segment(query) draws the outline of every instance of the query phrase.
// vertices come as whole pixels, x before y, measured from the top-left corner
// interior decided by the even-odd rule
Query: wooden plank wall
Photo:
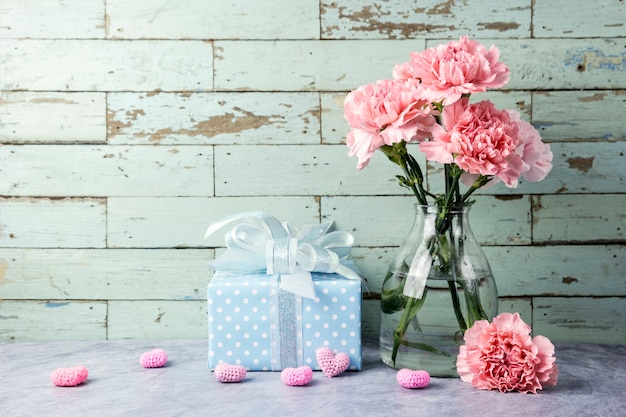
[[[412,219],[412,198],[396,185],[394,167],[377,154],[368,168],[358,173],[343,141],[348,128],[342,117],[342,101],[349,90],[381,78],[389,78],[392,65],[406,61],[410,53],[465,35],[499,47],[512,75],[507,88],[484,95],[500,106],[518,109],[554,147],[554,170],[544,182],[508,190],[498,186],[481,193],[472,214],[474,227],[490,259],[499,285],[502,311],[519,311],[537,332],[558,341],[626,343],[626,180],[624,175],[626,76],[626,4],[617,0],[406,1],[316,0],[185,0],[2,0],[0,14],[0,341],[126,338],[206,338],[205,287],[211,276],[206,264],[223,241],[218,237],[202,240],[207,224],[234,211],[263,210],[298,225],[331,220],[356,236],[355,259],[368,281],[363,320],[364,337],[377,338],[379,286],[390,259]]]

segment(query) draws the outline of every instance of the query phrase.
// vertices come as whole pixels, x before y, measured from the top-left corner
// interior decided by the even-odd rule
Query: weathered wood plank
[[[533,197],[533,242],[538,243],[591,242],[625,242],[626,233],[626,194],[600,195],[586,195],[546,195]]]
[[[0,38],[38,38],[61,39],[65,38],[80,39],[86,39],[103,38],[105,33],[105,23],[104,18],[105,4],[104,0],[3,0],[0,6]]]
[[[579,39],[475,39],[484,44],[495,44],[501,52],[501,60],[508,65],[511,73],[511,79],[504,89],[519,90],[601,89],[622,89],[626,83],[626,73],[625,69],[626,55],[626,38],[588,38]],[[429,40],[426,47],[433,47],[446,41],[447,40]]]
[[[533,124],[540,132],[543,139],[547,141],[577,141],[600,140],[626,140],[622,119],[626,101],[626,91],[591,91],[567,91],[537,92],[533,93]]]
[[[338,92],[336,93],[321,93],[321,106],[322,116],[321,120],[322,136],[322,143],[333,144],[345,143],[345,138],[350,129],[344,118],[343,107],[346,93]],[[513,109],[519,111],[523,120],[530,121],[531,101],[531,96],[530,92],[524,91],[490,91],[472,96],[472,101],[491,100],[499,109]]]
[[[149,2],[117,0],[107,0],[106,7],[108,22],[107,37],[130,39],[244,39],[306,39],[319,38],[319,4],[317,0],[294,0],[287,2],[280,0],[253,2],[242,0],[226,2],[219,0],[189,0],[173,3],[167,0],[153,0]]]
[[[197,41],[140,41],[82,40],[30,40],[8,40],[0,43],[0,56],[5,57],[0,64],[0,90],[79,91],[204,91],[213,89],[213,46],[211,42]]]
[[[497,283],[499,296],[626,296],[626,248],[621,245],[556,245],[539,247],[523,246],[487,246],[483,248],[490,262]]]
[[[497,284],[499,296],[503,297],[536,296],[626,296],[626,287],[624,280],[626,273],[626,250],[620,245],[561,245],[536,247],[526,246],[497,246],[483,245],[483,249],[490,263]],[[368,291],[379,293],[389,265],[397,251],[397,246],[371,247],[356,246],[351,253],[351,258],[359,269]],[[356,245],[362,244],[357,238]]]
[[[521,177],[518,188],[509,188],[500,182],[490,187],[480,189],[476,194],[501,195],[537,194],[575,194],[622,193],[626,188],[626,178],[622,175],[620,170],[626,153],[626,141],[617,142],[551,142],[550,146],[553,153],[553,168],[544,180],[537,183],[527,182]],[[442,175],[442,166],[438,164],[433,165],[429,164],[428,171],[429,184],[432,192],[440,193],[443,189],[442,181],[436,179]]]
[[[105,93],[64,93],[50,92],[46,93],[32,92],[0,92],[0,142],[5,143],[106,143],[106,119],[105,114],[106,104]]]
[[[417,3],[400,0],[364,2],[357,0],[321,1],[322,29],[322,38],[330,39],[409,39],[439,35],[458,37],[463,35],[500,38],[507,37],[529,37],[531,32],[531,4],[529,0],[519,0],[509,1],[499,7],[491,7],[491,3],[487,0],[467,2],[443,2],[436,0],[421,1]]]
[[[572,342],[595,343],[626,344],[626,298],[610,297],[601,298],[579,297],[566,298],[556,297],[538,297],[533,299],[533,335],[545,335],[554,342]]]
[[[258,145],[254,146],[219,146],[215,148],[215,192],[217,196],[274,195],[342,195],[403,194],[407,192],[397,185],[396,175],[402,172],[396,166],[387,161],[382,153],[376,154],[367,168],[360,171],[356,170],[357,158],[348,158],[348,148],[342,145],[270,146]]]
[[[350,231],[355,237],[355,246],[399,246],[405,238],[414,220],[414,210],[415,198],[411,197],[323,197],[321,203],[323,220],[335,220],[338,228]],[[481,244],[494,245],[514,245],[530,243],[530,202],[528,196],[514,199],[478,196],[470,214],[473,232]]]
[[[411,52],[445,43],[446,39],[433,39],[424,44],[420,42],[403,40],[317,41],[278,41],[272,42],[252,41],[243,43],[235,41],[216,41],[215,88],[219,90],[304,91],[346,91],[382,78],[389,78],[394,65],[408,60]],[[500,39],[496,42],[501,54],[501,60],[510,67],[511,79],[503,90],[618,89],[626,85],[624,38],[599,38],[594,39]],[[476,39],[482,43],[495,43],[489,39]]]
[[[110,301],[108,315],[108,339],[191,339],[199,339],[206,338],[208,333],[207,310],[206,301]]]
[[[104,145],[100,146],[82,145],[25,145],[0,147],[0,195],[17,196],[23,195],[66,196],[108,196],[175,195],[179,196],[192,195],[213,195],[213,153],[211,147],[179,146],[118,146]]]
[[[376,340],[379,338],[380,324],[380,300],[367,299],[363,301],[362,310],[362,339]],[[518,312],[526,323],[532,326],[532,306],[530,298],[499,298],[499,312]],[[447,312],[452,312],[443,310]]]
[[[290,41],[278,40],[273,42],[253,41],[242,42],[232,41],[215,41],[216,57],[215,64],[215,90],[257,91],[346,91],[382,78],[390,78],[393,65],[407,60],[411,51],[415,49],[423,49],[424,41],[417,40],[387,41],[382,40],[362,41]]]
[[[3,299],[26,300],[32,299],[127,300],[202,300],[206,299],[206,285],[212,275],[207,264],[213,257],[213,250],[204,250],[130,249],[126,250],[86,249],[32,249],[0,249],[0,293]]]
[[[19,301],[0,300],[0,341],[43,341],[66,340],[105,340],[107,336],[107,302],[91,302],[74,301],[70,302],[49,300]]]
[[[625,29],[624,24],[626,17],[626,6],[623,1],[615,0],[605,0],[594,2],[590,2],[583,0],[533,0],[533,35],[538,38],[549,37],[573,37],[577,38],[598,37],[623,37]],[[567,13],[562,12],[567,9]]]
[[[106,203],[105,199],[83,198],[68,198],[56,199],[23,197],[25,198],[0,198],[0,247],[25,248],[29,247],[52,248],[60,247],[71,248],[101,248],[106,246]]]
[[[267,196],[262,198],[254,197],[228,198],[179,198],[175,197],[151,198],[108,198],[108,232],[107,239],[109,247],[119,248],[126,247],[152,248],[165,247],[191,247],[224,246],[224,235],[228,229],[217,232],[204,241],[204,235],[209,225],[226,216],[238,213],[254,211],[266,211],[282,221],[287,221],[297,226],[306,224],[319,223],[319,205],[314,197],[285,197]]]
[[[181,94],[167,93],[153,94],[109,93],[107,97],[108,113],[108,139],[110,144],[252,144],[258,143],[271,144],[312,144],[320,142],[320,121],[319,98],[318,93],[251,93],[189,93]]]

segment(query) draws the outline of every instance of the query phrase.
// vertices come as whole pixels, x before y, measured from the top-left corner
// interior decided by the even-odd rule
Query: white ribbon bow
[[[285,222],[281,223],[278,219],[264,212],[249,212],[230,216],[210,225],[205,234],[205,239],[221,228],[236,222],[238,223],[226,234],[225,241],[227,250],[210,264],[215,270],[228,271],[259,271],[265,269],[267,275],[280,274],[280,288],[306,298],[316,299],[311,272],[336,273],[350,279],[362,279],[355,271],[342,263],[348,258],[354,239],[350,233],[343,231],[328,232],[333,222],[316,225],[306,225],[298,229]]]

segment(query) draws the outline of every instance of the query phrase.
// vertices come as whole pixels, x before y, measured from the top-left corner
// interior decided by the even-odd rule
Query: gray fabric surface
[[[396,371],[383,365],[379,360],[375,343],[367,342],[364,346],[362,371],[346,373],[331,379],[316,371],[308,387],[288,387],[281,382],[279,372],[249,372],[245,381],[235,384],[220,384],[207,368],[207,342],[202,340],[162,341],[129,340],[125,341],[18,343],[0,344],[0,417],[36,416],[263,416],[312,415],[317,416],[493,416],[624,416],[626,400],[626,346],[613,346],[586,344],[555,344],[560,375],[558,387],[547,388],[536,395],[477,390],[458,379],[432,379],[428,388],[420,390],[406,390],[395,381]],[[83,385],[71,388],[56,387],[50,382],[49,375],[56,368],[83,365],[89,369],[89,380]],[[165,368],[145,369],[139,365],[140,353],[159,347],[167,351],[170,360]]]

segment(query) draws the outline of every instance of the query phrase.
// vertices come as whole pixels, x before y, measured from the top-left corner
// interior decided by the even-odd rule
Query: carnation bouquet
[[[400,185],[411,190],[420,206],[435,206],[438,214],[433,236],[428,242],[428,267],[445,272],[453,268],[455,260],[451,249],[453,236],[447,215],[454,210],[472,204],[471,197],[476,190],[500,182],[511,188],[517,188],[520,178],[532,182],[541,181],[552,168],[552,152],[531,124],[523,120],[517,110],[497,109],[490,100],[470,101],[472,95],[504,86],[510,78],[508,67],[499,60],[499,51],[494,45],[487,49],[476,41],[463,37],[458,40],[409,55],[411,60],[393,67],[393,78],[377,81],[360,87],[348,93],[344,105],[344,116],[350,127],[346,140],[350,156],[358,157],[357,170],[365,168],[376,151],[380,151],[402,171],[397,177]],[[403,310],[403,315],[394,334],[393,363],[400,344],[444,354],[430,345],[407,342],[403,337],[410,323],[415,323],[415,317],[427,297],[421,282],[413,292],[415,278],[410,272],[405,283],[389,290],[382,290],[382,311]],[[456,292],[451,286],[454,309],[459,325],[458,340],[462,339],[462,333],[476,321],[491,318],[486,316],[477,294],[464,286],[466,311],[462,311]],[[425,172],[410,151],[421,152],[429,162],[442,164],[443,169],[443,193],[433,193],[426,187]]]

